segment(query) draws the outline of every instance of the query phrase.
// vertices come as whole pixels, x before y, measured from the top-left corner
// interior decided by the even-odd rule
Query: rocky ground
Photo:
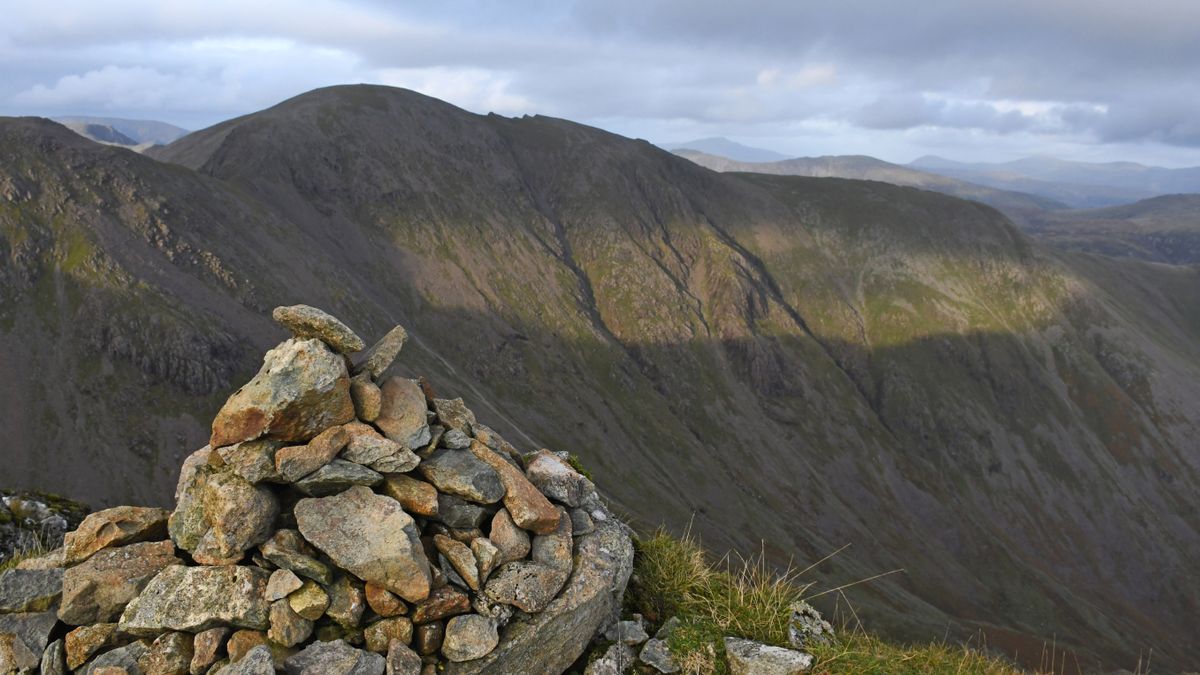
[[[74,511],[61,516],[26,498],[5,496],[6,510],[60,532],[79,524],[52,553],[22,560],[0,577],[0,673],[275,673],[562,672],[580,657],[593,638],[616,619],[634,555],[628,529],[613,518],[591,481],[572,468],[566,456],[546,450],[524,455],[479,421],[460,399],[439,399],[427,381],[385,376],[408,336],[399,326],[355,360],[366,344],[337,319],[307,306],[277,308],[273,317],[295,335],[267,353],[260,373],[228,399],[213,422],[211,444],[193,453],[181,467],[174,510],[120,505],[79,519]]]
[[[53,549],[61,545],[64,534],[78,526],[89,510],[87,506],[58,496],[40,492],[0,490],[0,566],[13,557],[27,552]]]

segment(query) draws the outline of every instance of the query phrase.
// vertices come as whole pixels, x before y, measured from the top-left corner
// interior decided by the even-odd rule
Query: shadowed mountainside
[[[1035,236],[1060,249],[1082,251],[1175,264],[1200,264],[1200,195],[1187,194],[1156,197],[1130,204],[1102,209],[1029,214],[1025,221],[1026,229]]]
[[[1200,429],[1200,279],[1196,270],[1047,252],[1029,243],[1003,215],[985,206],[914,189],[850,180],[715,173],[651,146],[560,119],[479,116],[404,90],[358,86],[322,89],[188,136],[148,157],[91,143],[46,120],[0,121],[0,417],[10,442],[8,487],[43,487],[99,501],[168,502],[177,463],[208,436],[202,421],[257,368],[256,355],[279,338],[268,308],[301,301],[326,308],[369,337],[402,322],[413,337],[403,362],[466,401],[525,451],[543,445],[578,453],[623,510],[643,525],[693,526],[712,550],[765,548],[775,562],[816,560],[847,543],[852,547],[817,571],[829,584],[897,568],[907,572],[848,592],[867,624],[901,637],[988,634],[988,643],[1036,660],[1044,637],[1078,650],[1080,663],[1128,667],[1150,647],[1158,664],[1183,668],[1200,604],[1197,434]]]

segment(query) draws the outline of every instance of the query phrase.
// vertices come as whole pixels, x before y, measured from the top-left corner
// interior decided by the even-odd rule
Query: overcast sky
[[[87,114],[158,119],[196,129],[329,84],[371,82],[411,88],[478,112],[556,115],[661,143],[718,135],[791,155],[868,154],[903,163],[929,152],[963,160],[1005,160],[1036,153],[1084,160],[1132,160],[1171,166],[1200,165],[1200,0],[764,0],[627,0],[514,2],[273,0],[56,0],[52,2],[0,1],[0,115]]]

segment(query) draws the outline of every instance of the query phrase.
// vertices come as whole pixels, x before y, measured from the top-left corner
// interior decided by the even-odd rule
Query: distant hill
[[[1100,209],[1041,213],[1031,215],[1025,223],[1027,231],[1057,248],[1176,264],[1200,265],[1200,194],[1183,194],[1157,197],[1130,204]]]
[[[682,143],[664,144],[665,149],[673,151],[686,149],[733,159],[737,161],[750,162],[770,162],[784,160],[789,156],[770,150],[744,145],[723,137],[712,137]]]
[[[1023,191],[1061,201],[1074,208],[1098,208],[1128,203],[1160,195],[1200,192],[1200,167],[1176,169],[1143,165],[1131,162],[1091,163],[1063,160],[1051,157],[1030,157],[1003,163],[965,163],[931,155],[919,158],[906,166],[997,188]]]
[[[114,145],[131,146],[136,146],[137,142],[109,125],[83,122],[63,122],[64,126],[79,134],[97,142]]]
[[[97,141],[132,146],[147,144],[168,144],[187,134],[188,130],[162,121],[87,116],[64,116],[52,118],[56,121],[62,123],[78,133]],[[126,140],[108,140],[93,135],[92,128],[109,128]]]
[[[890,163],[868,156],[830,156],[788,159],[780,161],[755,163],[738,161],[726,157],[688,150],[675,150],[676,154],[713,170],[724,172],[748,172],[778,175],[795,175],[815,177],[832,177],[873,180],[934,191],[985,203],[1013,215],[1034,211],[1067,208],[1064,204],[1051,199],[1008,190],[997,189]]]

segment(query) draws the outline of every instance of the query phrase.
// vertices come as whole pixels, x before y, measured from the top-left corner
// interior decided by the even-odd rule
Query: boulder
[[[556,528],[559,519],[557,510],[543,494],[528,480],[523,472],[506,461],[485,445],[474,440],[470,445],[472,455],[495,471],[504,489],[503,501],[506,509],[515,523],[522,528],[541,534],[548,534]]]
[[[169,533],[176,546],[190,552],[197,562],[216,565],[237,563],[243,556],[245,551],[265,541],[270,534],[279,510],[278,502],[269,488],[248,482],[228,467],[201,466],[191,473],[188,481],[180,486],[176,510],[171,515],[169,521]]]
[[[168,566],[180,564],[171,541],[139,543],[100,551],[83,563],[65,571],[62,581],[62,603],[58,610],[59,619],[69,625],[81,626],[96,623],[117,621],[127,605],[160,571]]]
[[[493,468],[470,453],[451,449],[440,449],[420,463],[417,468],[418,472],[441,492],[457,496],[476,503],[489,504],[497,502],[505,496],[505,490],[499,476]]]
[[[159,508],[120,506],[89,514],[76,529],[64,536],[64,564],[69,566],[83,561],[97,551],[107,547],[167,538],[167,520],[171,512]]]
[[[539,614],[515,617],[503,630],[499,646],[485,657],[469,662],[448,664],[445,673],[452,675],[488,673],[563,672],[576,661],[602,627],[619,611],[622,596],[632,570],[633,548],[630,538],[622,527],[612,522],[598,524],[595,531],[578,539],[576,564],[566,585],[555,599]]]
[[[354,410],[349,393],[349,377],[344,358],[330,351],[321,341],[314,339],[290,339],[267,353],[262,367],[252,380],[232,395],[218,413],[213,423],[210,446],[219,447],[264,437],[285,442],[307,441],[328,427],[352,421]]]
[[[63,588],[63,569],[34,570],[10,569],[0,573],[0,613],[39,612],[50,609],[59,602]]]
[[[812,655],[799,651],[767,645],[749,640],[732,637],[726,637],[724,641],[730,675],[796,675],[809,671],[815,659]]]
[[[426,416],[427,406],[425,398],[417,382],[406,378],[390,377],[381,386],[382,398],[380,414],[374,423],[388,438],[410,449],[418,448],[428,444],[432,437]]]
[[[539,491],[551,499],[572,507],[578,507],[595,497],[596,491],[594,484],[572,467],[568,462],[549,450],[542,449],[527,460],[526,475]]]
[[[382,338],[365,353],[353,369],[355,374],[365,373],[376,379],[380,378],[386,370],[392,363],[401,350],[408,338],[407,332],[400,326],[395,326]]]
[[[797,601],[790,606],[789,629],[789,642],[795,649],[802,649],[809,645],[827,645],[832,644],[834,637],[834,630],[831,624],[822,617],[820,612],[804,601]]]
[[[296,338],[317,338],[336,351],[346,355],[361,351],[366,346],[364,341],[342,322],[324,311],[307,305],[277,306],[272,313],[273,319],[284,327],[291,331]]]
[[[385,671],[385,659],[381,655],[354,648],[341,639],[329,642],[316,642],[284,661],[287,675],[382,675]]]
[[[152,636],[170,630],[197,632],[223,625],[260,630],[269,628],[269,606],[265,599],[265,589],[270,573],[257,567],[239,566],[189,567],[174,565],[163,569],[126,608],[120,619],[120,629],[128,634]]]
[[[375,583],[410,601],[418,601],[428,596],[431,583],[429,565],[419,539],[419,533],[413,520],[394,499],[374,493],[366,487],[356,486],[334,496],[300,500],[294,509],[300,531],[306,539],[326,554],[339,566],[365,581]]]
[[[477,614],[467,614],[454,617],[447,622],[441,653],[452,662],[470,661],[484,657],[496,647],[499,641],[499,637],[495,623],[491,620]]]

